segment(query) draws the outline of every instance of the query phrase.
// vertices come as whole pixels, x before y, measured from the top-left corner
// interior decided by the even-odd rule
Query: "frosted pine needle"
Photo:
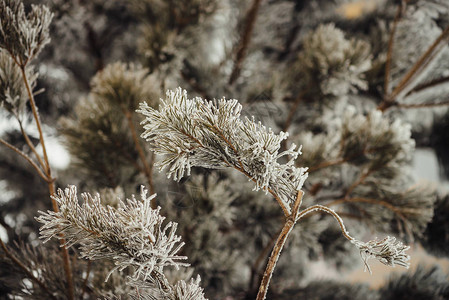
[[[400,241],[397,241],[395,237],[389,236],[381,240],[376,239],[365,243],[357,240],[353,240],[351,241],[355,246],[359,248],[362,258],[365,264],[365,271],[368,270],[371,274],[371,270],[368,263],[367,264],[368,259],[374,258],[386,265],[395,267],[393,266],[397,265],[402,266],[409,269],[410,262],[410,256],[405,253],[410,247],[405,245]]]
[[[150,278],[154,269],[160,273],[166,265],[178,268],[189,264],[182,262],[187,257],[176,254],[184,244],[179,236],[175,235],[177,223],[171,222],[163,225],[164,217],[159,214],[160,209],[151,209],[150,202],[156,195],[147,197],[147,191],[142,186],[141,201],[133,197],[125,202],[120,201],[117,208],[102,205],[98,194],[94,197],[87,193],[82,194],[83,204],[79,205],[75,185],[63,190],[59,189],[57,195],[52,197],[57,201],[60,211],[41,212],[37,220],[45,225],[40,228],[41,238],[47,241],[53,237],[61,238],[59,234],[63,233],[68,245],[80,244],[81,256],[90,259],[112,259],[116,266],[110,273],[116,269],[122,270],[128,267],[135,267],[135,277]]]
[[[141,103],[138,112],[142,113],[146,118],[143,122],[145,131],[141,136],[150,142],[150,149],[164,157],[158,164],[161,170],[167,168],[167,175],[177,180],[190,173],[191,167],[220,168],[230,167],[238,170],[246,175],[255,182],[255,190],[273,191],[288,209],[293,204],[298,190],[300,190],[307,176],[307,168],[295,168],[294,161],[302,151],[293,144],[289,150],[279,153],[281,142],[287,138],[288,133],[281,132],[277,135],[270,129],[252,119],[241,120],[240,115],[242,107],[237,100],[229,100],[223,99],[211,101],[206,101],[199,97],[188,99],[186,91],[179,88],[174,91],[167,90],[166,99],[162,100],[158,110],[152,108],[146,103]],[[286,163],[280,164],[278,160],[287,157],[291,157]]]

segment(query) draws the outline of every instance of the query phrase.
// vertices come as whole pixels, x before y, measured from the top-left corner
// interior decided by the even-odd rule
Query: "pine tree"
[[[370,270],[370,258],[389,266],[409,267],[409,245],[422,245],[431,255],[449,257],[447,233],[448,194],[443,189],[416,182],[409,170],[416,148],[432,146],[447,174],[446,145],[449,19],[449,5],[444,0],[360,1],[279,1],[155,0],[34,1],[0,0],[0,230],[0,293],[4,298],[45,299],[398,299],[448,299],[447,275],[437,267],[421,267],[390,279],[384,286],[374,290],[365,285],[329,280],[319,281],[309,276],[311,264],[320,257],[341,275],[350,268]],[[65,147],[71,164],[58,167],[56,148]]]

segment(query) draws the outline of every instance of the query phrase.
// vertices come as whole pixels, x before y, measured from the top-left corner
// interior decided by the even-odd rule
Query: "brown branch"
[[[51,168],[49,162],[46,148],[40,119],[37,108],[31,88],[25,71],[25,65],[19,65],[21,70],[22,76],[28,95],[32,111],[37,128],[39,133],[39,137],[43,152],[43,156],[46,167],[45,172],[49,180],[48,183],[49,192],[50,196],[54,195],[56,191],[55,188],[54,181],[51,174]],[[71,267],[68,250],[65,245],[66,243],[65,239],[61,236],[60,242],[61,248],[64,264],[64,269],[66,276],[67,284],[68,300],[74,300],[74,285],[72,275]],[[59,212],[59,209],[55,199],[51,198],[52,205],[55,212]]]
[[[222,131],[215,125],[213,125],[214,130],[216,130],[219,135],[229,146],[233,150],[237,157],[239,156],[238,153],[237,149],[234,146],[224,135]],[[239,164],[241,169],[244,170],[244,167],[240,159],[241,158],[237,158]]]
[[[444,101],[436,103],[427,103],[411,104],[407,104],[397,103],[396,105],[397,107],[409,109],[410,108],[427,108],[440,106],[444,106],[449,105],[449,100]]]
[[[18,121],[20,128],[22,134],[27,144],[30,148],[34,154],[36,158],[41,166],[41,167],[45,169],[46,166],[42,160],[42,159],[38,153],[32,142],[27,134],[24,129],[21,121],[18,118]]]
[[[291,231],[299,218],[299,209],[302,202],[303,194],[301,190],[297,192],[297,197],[294,204],[292,209],[292,213],[288,216],[284,225],[278,237],[274,246],[262,279],[256,299],[257,300],[265,300],[271,278],[277,262],[280,256],[280,254]]]
[[[47,182],[49,182],[52,180],[46,176],[48,175],[45,175],[36,163],[25,153],[21,151],[21,150],[10,144],[6,141],[0,138],[0,143],[4,144],[6,146],[27,160],[27,162],[31,164],[31,166],[35,169],[39,176]]]
[[[347,198],[350,194],[358,185],[362,184],[367,177],[371,174],[373,170],[369,170],[361,174],[360,178],[351,185],[346,192],[344,198]]]
[[[324,212],[332,215],[337,221],[341,229],[343,236],[350,241],[351,241],[355,239],[349,235],[341,218],[335,211],[325,206],[321,205],[313,205],[302,211],[298,214],[297,220],[299,220],[307,215],[311,213],[322,212]]]
[[[42,288],[42,290],[46,292],[51,299],[57,299],[43,282],[42,282],[36,277],[33,274],[22,262],[11,253],[9,251],[6,246],[0,238],[0,244],[8,258],[21,269],[23,270],[28,277]]]
[[[40,119],[39,115],[34,99],[34,97],[31,90],[25,70],[25,66],[21,66],[20,69],[21,69],[22,77],[24,81],[26,87],[32,110],[32,111],[36,124],[39,134],[39,139],[42,147],[46,170],[47,175],[51,178],[51,171],[47,154],[42,128]]]
[[[233,69],[229,80],[229,84],[232,85],[240,75],[241,66],[246,54],[246,51],[250,42],[256,19],[257,19],[257,13],[260,6],[261,0],[254,0],[252,5],[248,11],[246,18],[245,26],[243,32],[241,39],[237,48],[236,58],[235,60]]]
[[[147,178],[147,179],[149,186],[150,193],[153,194],[155,193],[152,174],[152,168],[147,162],[145,154],[143,149],[140,144],[132,118],[132,113],[128,110],[123,108],[123,112],[125,115],[127,119],[129,128],[131,132],[135,147],[138,153],[140,159],[144,167],[144,173]],[[154,209],[158,208],[157,207],[157,201],[154,197],[151,201],[151,207]]]
[[[389,93],[389,84],[391,67],[391,63],[393,48],[394,37],[398,22],[402,15],[402,14],[405,4],[406,3],[402,2],[401,5],[398,6],[391,31],[388,44],[388,49],[385,67],[384,86],[384,95],[388,95]]]
[[[424,70],[441,50],[442,50],[445,43],[449,38],[449,25],[434,42],[418,60],[404,76],[397,86],[395,88],[391,94],[386,95],[384,100],[382,102],[378,107],[379,110],[384,111],[396,104],[396,98],[413,80],[415,78]]]
[[[449,76],[446,76],[432,81],[430,82],[421,84],[416,87],[406,94],[406,96],[407,96],[414,93],[419,92],[426,89],[431,88],[435,86],[449,82]]]

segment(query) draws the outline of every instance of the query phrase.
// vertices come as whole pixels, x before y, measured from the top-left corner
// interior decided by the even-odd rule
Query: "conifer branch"
[[[186,91],[179,88],[175,91],[167,91],[167,97],[157,111],[145,103],[141,103],[139,111],[147,118],[143,121],[145,131],[141,136],[151,142],[149,148],[159,154],[164,155],[164,159],[157,163],[161,170],[169,166],[168,177],[173,176],[176,181],[182,178],[185,174],[189,175],[191,167],[196,166],[208,168],[220,168],[231,167],[245,174],[248,178],[256,183],[256,190],[260,189],[272,194],[278,202],[286,216],[290,215],[290,209],[297,191],[301,188],[306,177],[306,168],[298,168],[294,167],[294,161],[300,153],[300,149],[296,150],[296,145],[292,145],[291,149],[279,153],[281,142],[289,135],[283,132],[277,135],[260,123],[248,118],[243,122],[240,118],[241,105],[235,100],[220,99],[213,102],[206,101],[198,97],[194,99],[188,99]],[[285,164],[280,164],[276,160],[287,155],[292,158]]]

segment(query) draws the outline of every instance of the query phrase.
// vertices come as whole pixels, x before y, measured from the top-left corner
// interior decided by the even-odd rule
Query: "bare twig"
[[[36,124],[39,134],[39,139],[42,147],[43,153],[46,168],[46,172],[51,178],[51,171],[47,154],[47,152],[44,139],[43,134],[40,118],[38,112],[30,86],[28,80],[25,69],[25,66],[21,66],[20,68],[22,75],[27,91],[32,111]]]
[[[246,54],[246,51],[250,42],[251,37],[254,27],[257,16],[257,13],[260,6],[261,0],[254,0],[252,5],[249,10],[246,16],[245,26],[243,32],[241,39],[237,48],[237,51],[233,69],[229,80],[229,84],[232,85],[240,75],[241,66]]]
[[[449,100],[445,100],[447,101],[444,101],[436,103],[425,103],[413,104],[409,104],[397,103],[396,106],[397,107],[410,109],[411,108],[425,108],[441,106],[445,106],[449,105]]]
[[[274,246],[269,260],[262,279],[256,299],[257,300],[265,300],[271,278],[277,262],[279,258],[288,236],[292,230],[297,220],[299,220],[299,209],[302,202],[303,195],[303,191],[298,191],[296,200],[292,209],[292,213],[288,216],[284,225],[280,233]]]
[[[337,221],[341,229],[343,236],[350,241],[354,241],[354,238],[349,235],[341,218],[336,212],[329,208],[325,206],[321,205],[313,205],[302,211],[298,214],[298,216],[297,220],[299,220],[305,216],[311,213],[316,212],[324,212],[332,215]]]
[[[449,25],[434,42],[418,60],[404,76],[400,82],[390,94],[386,95],[384,99],[380,105],[379,103],[378,110],[384,111],[393,106],[397,104],[396,98],[403,92],[408,93],[407,88],[415,81],[413,80],[417,78],[442,50],[449,39]]]
[[[17,153],[28,161],[34,169],[35,169],[39,176],[47,182],[50,182],[52,178],[48,178],[47,175],[45,175],[39,167],[28,155],[6,141],[0,138],[0,142],[12,150]]]
[[[389,85],[391,66],[391,61],[393,49],[394,36],[398,22],[402,15],[402,13],[405,7],[405,2],[403,1],[400,6],[398,6],[391,31],[388,44],[388,49],[385,67],[384,86],[384,95],[388,95],[390,93],[389,89]]]
[[[427,83],[421,84],[416,87],[406,94],[406,96],[407,96],[414,93],[419,92],[426,89],[434,87],[441,84],[448,83],[449,81],[449,76],[446,76],[432,81]]]
[[[404,77],[398,85],[393,91],[389,97],[393,99],[402,91],[406,88],[409,83],[429,64],[438,53],[442,50],[445,43],[449,38],[449,25],[428,49],[420,58]]]
[[[326,204],[326,206],[332,206],[345,203],[366,203],[375,205],[379,205],[385,207],[391,211],[398,216],[405,226],[405,230],[408,236],[413,240],[413,235],[410,228],[411,226],[407,218],[403,213],[418,213],[419,209],[405,208],[401,208],[397,207],[390,203],[383,200],[373,199],[361,197],[354,197],[352,198],[346,198],[338,199]],[[402,226],[399,222],[398,227],[401,232],[402,230]]]
[[[51,168],[49,162],[42,129],[40,118],[37,109],[32,91],[25,71],[26,65],[19,65],[21,70],[22,76],[28,95],[32,111],[36,124],[39,134],[40,141],[42,148],[44,161],[46,168],[45,172],[49,180],[48,185],[50,196],[55,195],[55,188],[54,181],[51,174]],[[61,238],[60,241],[61,248],[64,264],[64,270],[66,275],[67,285],[67,295],[69,300],[74,300],[74,287],[70,262],[68,250],[66,246],[65,247],[66,242],[64,238]],[[59,212],[58,206],[55,199],[51,198],[52,205],[55,212]]]
[[[42,159],[38,153],[29,137],[25,131],[23,127],[22,122],[18,119],[19,126],[22,134],[27,144],[30,148],[34,154],[39,163],[40,163],[41,167],[45,169],[46,166],[42,160]]]

